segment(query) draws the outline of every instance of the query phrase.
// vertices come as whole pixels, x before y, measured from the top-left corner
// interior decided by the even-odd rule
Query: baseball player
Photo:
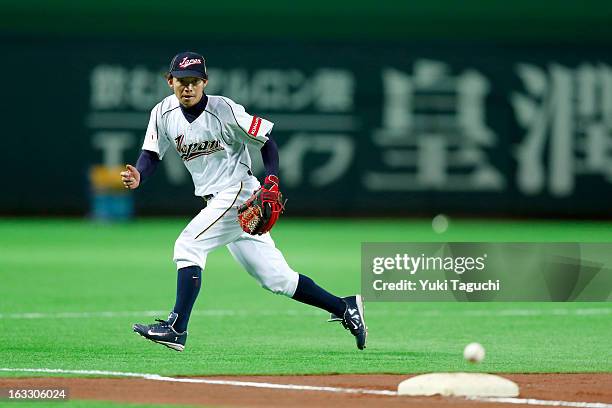
[[[277,145],[270,134],[274,123],[247,113],[243,107],[226,97],[204,94],[208,79],[204,56],[193,52],[181,52],[172,59],[166,79],[173,94],[165,98],[152,109],[141,153],[135,166],[130,165],[120,174],[125,187],[134,190],[152,175],[169,149],[177,152],[191,175],[195,189],[195,195],[203,198],[204,207],[184,229],[177,239],[174,248],[174,259],[177,269],[177,287],[175,304],[167,319],[150,325],[135,324],[132,329],[145,338],[178,351],[184,350],[190,313],[200,290],[202,271],[205,267],[207,254],[219,247],[226,246],[236,261],[267,290],[325,310],[331,314],[330,321],[338,321],[355,336],[358,349],[365,349],[367,332],[362,300],[360,295],[341,298],[327,292],[305,275],[299,274],[290,268],[268,232],[274,224],[283,207],[279,186],[279,161]],[[251,161],[247,145],[260,147],[266,176],[262,187],[251,171]]]

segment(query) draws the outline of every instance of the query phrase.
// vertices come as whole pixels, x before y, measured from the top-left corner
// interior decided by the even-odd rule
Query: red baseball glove
[[[270,175],[265,178],[264,185],[254,192],[254,193],[245,203],[238,207],[238,220],[243,230],[252,235],[261,235],[271,230],[274,225],[283,211],[285,202],[279,189],[279,180],[277,176]]]

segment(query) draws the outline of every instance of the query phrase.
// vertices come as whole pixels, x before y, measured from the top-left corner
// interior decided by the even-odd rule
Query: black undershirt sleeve
[[[263,162],[265,168],[265,172],[266,176],[271,175],[279,176],[279,156],[278,147],[273,137],[269,134],[267,134],[268,140],[261,149],[261,154]]]
[[[140,155],[135,166],[140,173],[140,182],[141,184],[153,174],[161,161],[157,153],[150,151],[146,150],[142,150]]]

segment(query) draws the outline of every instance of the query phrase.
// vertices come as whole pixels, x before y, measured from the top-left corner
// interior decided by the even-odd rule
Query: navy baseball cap
[[[175,55],[170,64],[169,71],[169,75],[177,78],[192,77],[207,79],[207,72],[204,57],[198,53],[186,51],[188,52],[182,52]]]

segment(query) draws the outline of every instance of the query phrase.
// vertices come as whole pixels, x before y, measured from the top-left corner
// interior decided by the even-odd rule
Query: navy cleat
[[[341,322],[345,329],[349,330],[355,337],[358,349],[362,350],[366,348],[367,328],[364,318],[364,308],[362,299],[360,295],[353,296],[347,297],[341,299],[346,303],[347,307],[342,318],[332,313],[330,316],[329,322],[333,322],[337,321]]]
[[[133,324],[133,330],[145,338],[152,341],[166,346],[179,352],[184,350],[187,336],[187,330],[179,334],[173,327],[178,317],[178,313],[171,312],[168,317],[168,321],[157,319],[155,320],[160,323],[155,323],[150,325],[138,324]]]

